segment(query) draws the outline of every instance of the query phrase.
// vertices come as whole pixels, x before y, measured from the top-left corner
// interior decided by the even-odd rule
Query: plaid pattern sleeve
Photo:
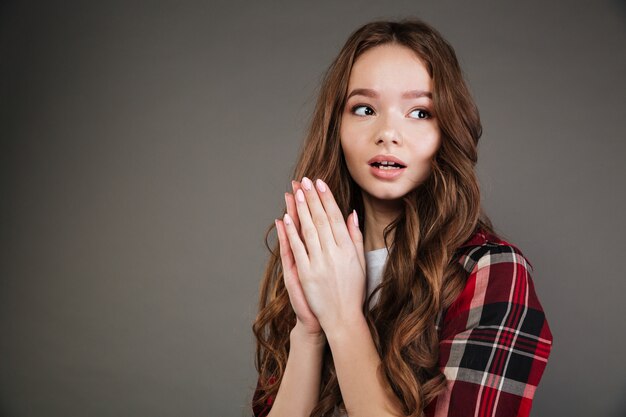
[[[451,306],[439,316],[440,352],[439,365],[447,379],[447,389],[428,405],[424,412],[427,417],[527,417],[530,413],[533,397],[547,363],[552,344],[552,335],[543,311],[536,294],[529,270],[532,266],[517,247],[483,232],[476,234],[458,259],[469,274],[464,290]]]

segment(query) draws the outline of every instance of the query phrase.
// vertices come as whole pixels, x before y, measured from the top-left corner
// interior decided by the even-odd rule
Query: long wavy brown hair
[[[385,377],[389,388],[399,399],[405,416],[422,416],[424,408],[445,388],[445,377],[438,367],[438,314],[450,306],[464,287],[467,275],[455,257],[458,248],[480,229],[496,235],[491,222],[481,209],[479,185],[474,169],[477,162],[477,146],[482,130],[479,113],[465,82],[453,48],[433,27],[415,17],[398,21],[376,21],[368,23],[353,32],[324,75],[306,139],[292,176],[298,181],[304,176],[323,179],[329,186],[345,218],[355,207],[364,233],[364,208],[360,188],[349,175],[339,138],[342,109],[345,105],[349,78],[354,61],[368,49],[390,43],[409,47],[424,62],[432,79],[434,113],[438,118],[442,141],[427,179],[403,198],[404,210],[384,230],[384,238],[389,254],[381,282],[364,303],[363,311],[382,362],[380,371]],[[268,237],[275,226],[273,222],[264,236],[270,256],[260,287],[258,314],[252,327],[257,342],[255,364],[259,374],[258,394],[253,405],[257,406],[276,394],[284,373],[289,351],[289,334],[296,321],[284,283],[278,242],[270,247]],[[330,416],[336,406],[345,411],[332,357],[326,344],[318,402],[310,416]],[[378,291],[380,301],[370,310],[367,306]]]

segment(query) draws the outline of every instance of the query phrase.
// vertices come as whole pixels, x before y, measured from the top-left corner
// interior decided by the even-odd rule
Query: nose
[[[391,123],[388,120],[383,122],[380,130],[377,134],[375,141],[377,145],[392,144],[398,145],[402,144],[402,138],[401,134],[397,128]]]

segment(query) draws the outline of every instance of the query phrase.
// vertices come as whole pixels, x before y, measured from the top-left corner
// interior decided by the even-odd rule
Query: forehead
[[[349,89],[355,88],[396,89],[430,89],[431,79],[425,64],[412,49],[402,45],[394,44],[384,44],[369,49],[360,55],[353,64],[349,80]]]

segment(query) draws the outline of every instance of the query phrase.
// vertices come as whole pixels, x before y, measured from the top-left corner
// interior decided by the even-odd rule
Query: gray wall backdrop
[[[510,241],[518,245],[535,265],[534,281],[556,341],[533,407],[532,416],[626,416],[625,252],[626,8],[624,1],[408,1],[376,2],[345,0],[336,2],[89,1],[3,3],[0,7],[0,239],[0,415],[10,416],[250,416],[249,403],[256,380],[251,324],[256,311],[258,285],[268,256],[263,243],[264,231],[279,215],[321,76],[351,31],[374,18],[422,17],[439,29],[455,47],[481,111],[484,128],[478,169],[487,213]]]

